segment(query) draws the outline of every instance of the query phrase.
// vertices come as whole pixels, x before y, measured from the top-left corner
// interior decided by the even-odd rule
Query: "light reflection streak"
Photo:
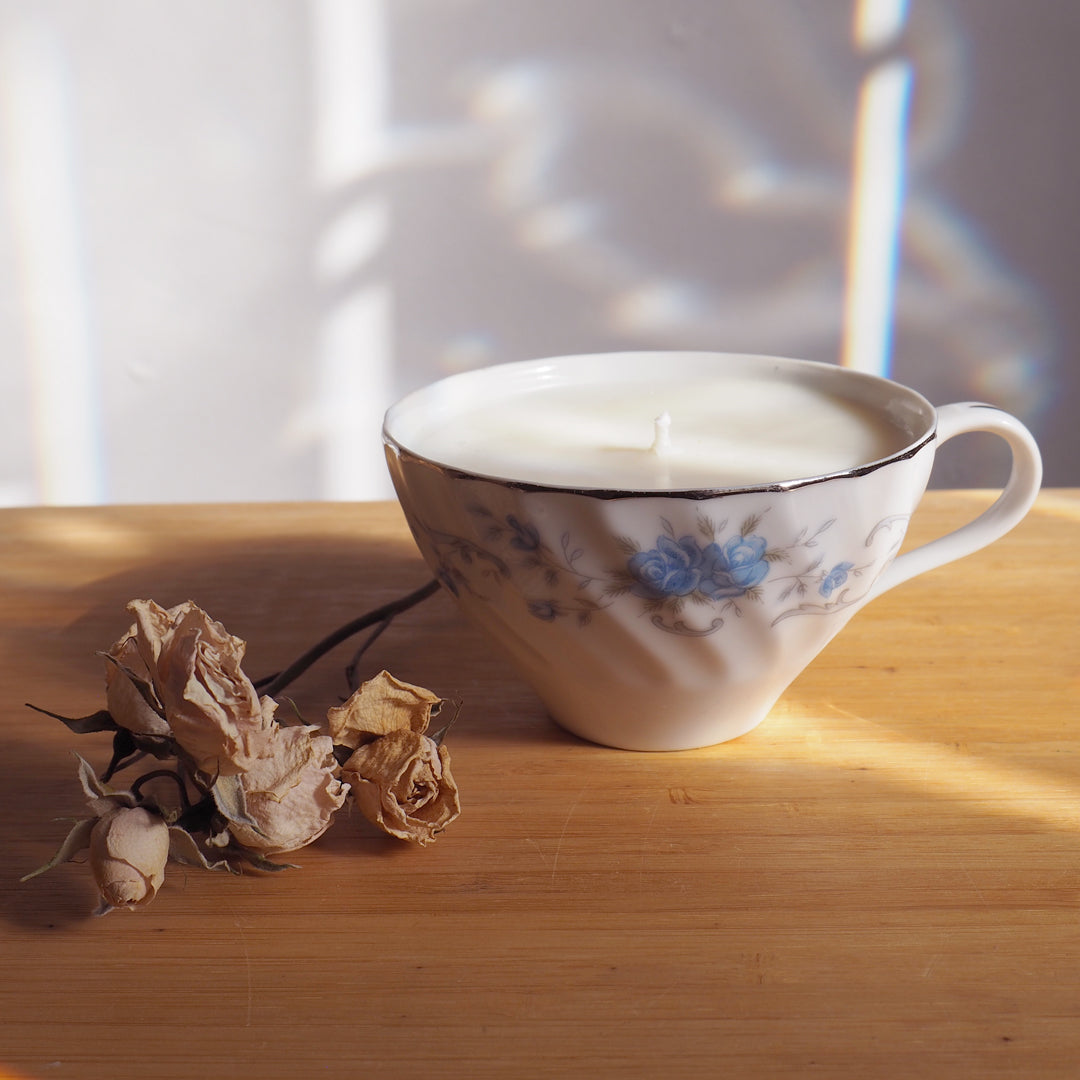
[[[975,748],[958,749],[947,745],[909,739],[898,733],[890,733],[883,725],[857,715],[826,701],[819,706],[836,717],[845,730],[789,742],[794,760],[829,767],[852,765],[869,768],[905,789],[919,788],[929,796],[979,805],[979,809],[1006,816],[1021,816],[1054,827],[1080,830],[1080,805],[1077,801],[1080,778],[1046,773],[1015,762],[997,763]],[[768,719],[779,727],[787,722],[806,728],[806,706],[782,700]],[[873,728],[861,739],[861,729]],[[760,747],[747,748],[752,753],[760,753]],[[775,744],[776,753],[783,753],[779,744]],[[823,716],[822,725],[830,722]]]
[[[392,399],[391,287],[382,280],[361,280],[340,296],[331,299],[321,317],[318,337],[316,423],[322,450],[321,498],[333,500],[378,499],[392,496],[378,436],[384,411]],[[315,188],[327,203],[384,167],[386,154],[387,38],[383,0],[314,0],[312,6],[313,132],[312,153]],[[389,206],[381,194],[355,201],[327,224],[313,251],[315,276],[324,286],[357,276],[383,250],[390,227]]]
[[[385,147],[384,128],[388,80],[385,17],[382,0],[313,0],[311,7],[312,62],[314,109],[312,120],[312,159],[315,182],[320,189],[337,188],[364,177],[380,163]]]
[[[900,229],[903,207],[907,121],[912,79],[911,63],[903,59],[890,59],[875,65],[865,77],[859,96],[856,128],[849,241],[843,358],[844,366],[885,376],[889,375]],[[906,5],[898,0],[861,0],[856,10],[856,43],[866,51],[879,50],[894,44],[903,27]]]
[[[902,32],[907,16],[908,0],[861,0],[857,4],[855,12],[854,37],[857,44],[865,53],[872,53],[887,48],[896,42]]]
[[[49,510],[8,515],[4,523],[5,539],[27,552],[26,557],[0,562],[0,583],[71,590],[114,576],[120,569],[129,568],[160,553],[160,548],[146,530],[136,529],[120,519],[110,519],[67,508],[50,508]]]
[[[105,473],[97,367],[85,273],[65,58],[54,33],[43,24],[28,20],[7,28],[0,41],[0,148],[5,166],[16,263],[23,301],[37,493],[40,502],[55,505],[100,503],[105,495]]]
[[[388,284],[375,282],[353,290],[324,315],[319,338],[320,363],[319,382],[320,415],[324,452],[321,495],[323,499],[345,501],[391,497],[379,435],[391,394],[389,353],[391,294]]]

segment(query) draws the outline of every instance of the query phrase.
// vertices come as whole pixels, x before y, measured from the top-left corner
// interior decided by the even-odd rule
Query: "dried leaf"
[[[196,865],[209,870],[223,870],[233,873],[237,873],[227,860],[223,859],[210,862],[206,857],[193,836],[185,830],[177,826],[169,826],[169,855],[174,861],[187,865]]]
[[[131,808],[137,804],[137,799],[130,791],[115,789],[105,782],[99,779],[91,765],[76,752],[75,756],[79,763],[78,770],[78,777],[91,809],[99,817],[115,808]]]
[[[87,716],[78,718],[69,718],[29,703],[25,706],[35,711],[61,721],[73,732],[77,734],[82,734],[115,730],[119,727],[109,712],[105,710],[100,710]]]
[[[75,855],[89,846],[91,834],[97,819],[93,818],[77,820],[56,853],[47,863],[21,878],[19,882],[25,882],[65,862],[71,861]]]
[[[428,734],[428,737],[438,746],[442,745],[446,735],[450,729],[456,722],[462,710],[463,703],[459,701],[453,701],[454,712],[449,720],[435,731]]]
[[[256,833],[262,835],[260,825],[248,814],[242,778],[238,775],[219,776],[210,790],[218,810],[228,821],[249,827]]]
[[[290,869],[301,869],[298,864],[274,862],[257,852],[246,848],[232,848],[233,853],[248,862],[257,869],[268,872],[277,872]]]

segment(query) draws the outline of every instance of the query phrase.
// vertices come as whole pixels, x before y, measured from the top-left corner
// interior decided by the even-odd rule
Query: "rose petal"
[[[133,627],[131,632],[112,646],[107,654],[115,663],[106,660],[106,703],[108,711],[117,724],[135,733],[159,736],[171,736],[171,730],[167,722],[147,701],[123,668],[127,668],[135,675],[149,681],[149,676],[138,650]]]
[[[400,680],[384,670],[363,684],[342,706],[331,708],[328,712],[329,730],[335,744],[354,749],[372,739],[397,730],[425,731],[433,714],[437,711],[443,700],[429,690]]]

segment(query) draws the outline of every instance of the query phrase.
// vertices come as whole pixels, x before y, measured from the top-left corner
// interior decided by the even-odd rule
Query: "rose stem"
[[[114,749],[112,757],[104,773],[100,777],[101,783],[108,783],[117,772],[134,764],[146,756],[146,752],[137,750],[133,751],[122,751]]]
[[[434,579],[422,587],[359,617],[342,626],[317,643],[282,671],[254,685],[267,696],[273,697],[303,673],[323,656],[348,638],[371,626],[392,620],[395,616],[408,610],[434,594],[440,587],[439,581]]]
[[[175,782],[178,788],[183,805],[185,811],[192,809],[184,781],[176,771],[165,769],[157,769],[141,776],[131,785],[130,792],[141,801],[141,790],[143,785],[150,780],[167,777]]]
[[[358,687],[356,680],[356,670],[363,655],[392,623],[392,618],[387,618],[378,624],[357,650],[345,671],[347,685],[350,693],[354,692]]]

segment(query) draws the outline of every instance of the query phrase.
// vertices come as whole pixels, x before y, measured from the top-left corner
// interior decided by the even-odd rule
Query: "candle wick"
[[[670,428],[671,424],[671,418],[669,412],[665,411],[654,419],[654,440],[650,449],[652,453],[659,457],[666,456],[671,450]]]

